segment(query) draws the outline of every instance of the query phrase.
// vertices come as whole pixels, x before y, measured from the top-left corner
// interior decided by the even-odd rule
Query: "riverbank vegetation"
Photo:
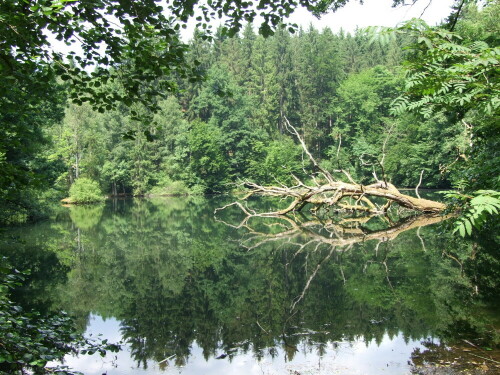
[[[184,62],[205,79],[173,72],[138,89],[158,93],[147,100],[121,100],[104,107],[95,103],[104,95],[127,91],[129,81],[116,79],[120,69],[111,67],[108,74],[116,78],[91,83],[97,99],[89,101],[74,93],[75,81],[62,73],[40,79],[26,72],[3,84],[2,122],[4,126],[2,141],[2,223],[22,221],[36,216],[35,202],[52,197],[65,198],[71,186],[80,177],[91,178],[106,195],[217,193],[231,191],[239,180],[250,180],[262,185],[295,183],[292,174],[301,179],[307,178],[298,140],[286,130],[286,118],[292,123],[314,157],[324,169],[338,169],[339,165],[362,185],[386,180],[398,187],[444,188],[465,191],[500,188],[498,144],[498,27],[495,21],[499,11],[498,1],[489,1],[481,8],[473,3],[463,5],[459,14],[441,29],[429,28],[421,22],[414,21],[377,40],[371,32],[359,30],[352,34],[312,28],[292,30],[277,28],[275,34],[264,39],[249,24],[231,38],[223,27],[208,38],[203,28],[198,29],[183,53]],[[51,90],[41,97],[37,83]],[[176,91],[164,89],[167,77],[170,87]]]
[[[104,201],[105,198],[100,189],[99,184],[95,181],[85,177],[82,177],[74,181],[69,190],[69,198],[63,200],[64,203],[75,204],[83,204],[98,203]]]

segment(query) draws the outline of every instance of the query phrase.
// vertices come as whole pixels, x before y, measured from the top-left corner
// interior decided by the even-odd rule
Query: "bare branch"
[[[284,240],[288,241],[287,244],[292,244],[298,247],[297,254],[308,246],[315,244],[322,244],[335,247],[340,251],[344,251],[347,246],[362,242],[373,240],[378,240],[384,242],[393,240],[402,233],[412,229],[434,224],[449,219],[452,215],[440,216],[442,215],[428,215],[412,216],[403,220],[398,223],[389,222],[389,228],[372,232],[356,226],[357,220],[360,224],[369,220],[372,216],[368,216],[360,218],[345,219],[338,223],[335,223],[331,220],[324,222],[317,220],[311,220],[301,223],[287,216],[280,215],[270,216],[255,215],[246,218],[243,226],[248,230],[251,237],[247,238],[245,248],[251,250],[268,243]],[[255,217],[271,219],[285,222],[289,225],[283,227],[283,231],[276,233],[265,233],[255,231],[249,223],[250,219]],[[299,244],[291,242],[291,240],[300,236],[305,236],[306,242],[302,239]],[[329,229],[328,234],[316,232],[317,228]],[[250,245],[251,241],[255,245]]]
[[[253,211],[250,213],[241,203],[237,202],[233,202],[233,203],[228,204],[220,208],[216,208],[214,211],[214,215],[215,214],[219,211],[221,211],[231,206],[236,205],[248,216],[252,216],[257,214],[256,213],[254,210],[250,210]]]
[[[339,134],[339,144],[337,150],[336,157],[338,161],[339,159],[339,155],[341,147],[342,139],[340,132]]]
[[[415,192],[417,196],[420,199],[421,198],[418,192],[418,188],[419,188],[422,182],[422,179],[424,171],[423,169],[420,174],[420,178],[418,183],[415,189]]]
[[[304,141],[301,137],[296,128],[291,125],[286,116],[284,117],[286,125],[286,126],[290,132],[296,136],[300,143],[304,151],[311,161],[316,169],[320,171],[326,177],[329,182],[334,182],[334,180],[330,173],[319,166],[319,165],[307,148]]]
[[[428,251],[426,249],[425,243],[423,239],[420,234],[420,231],[421,227],[418,227],[417,231],[416,232],[417,237],[419,238],[422,245],[422,248],[424,252]]]
[[[428,4],[427,5],[423,10],[419,17],[420,18],[422,18],[425,13],[431,4],[432,2],[432,0],[429,0]]]

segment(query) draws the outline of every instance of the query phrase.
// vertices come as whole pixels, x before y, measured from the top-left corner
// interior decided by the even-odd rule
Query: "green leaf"
[[[466,231],[468,235],[471,235],[472,233],[472,225],[470,221],[469,220],[465,220],[464,222]]]

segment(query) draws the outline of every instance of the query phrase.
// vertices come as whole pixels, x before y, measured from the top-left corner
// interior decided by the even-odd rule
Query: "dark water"
[[[498,309],[495,305],[500,271],[497,244],[492,240],[476,243],[456,239],[435,219],[407,219],[397,223],[380,218],[348,220],[335,216],[333,221],[316,222],[310,217],[297,217],[293,220],[254,218],[245,223],[238,207],[230,207],[214,217],[214,209],[230,202],[230,198],[166,198],[162,199],[109,201],[103,206],[61,208],[52,220],[3,233],[1,252],[19,268],[31,268],[30,284],[16,296],[23,305],[48,312],[64,309],[73,315],[82,331],[125,343],[123,352],[102,358],[84,356],[67,358],[67,364],[88,374],[406,374],[416,365],[429,361],[436,348],[471,342],[486,349],[498,343]],[[272,203],[255,200],[254,206],[264,210]]]

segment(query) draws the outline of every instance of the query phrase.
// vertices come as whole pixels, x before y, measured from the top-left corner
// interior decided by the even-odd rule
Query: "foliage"
[[[412,56],[406,64],[407,74],[405,85],[405,94],[394,101],[393,112],[397,114],[407,110],[419,111],[427,118],[440,109],[453,110],[460,106],[462,116],[469,110],[473,108],[488,115],[499,114],[500,100],[498,95],[500,88],[498,77],[500,47],[488,45],[486,41],[463,42],[463,38],[456,34],[444,30],[427,27],[421,21],[406,24],[403,29],[415,34],[417,41],[412,47]]]
[[[468,150],[467,136],[464,132],[464,127],[459,123],[451,124],[445,114],[439,113],[426,120],[414,114],[408,113],[397,117],[397,121],[393,122],[392,134],[387,142],[385,164],[387,174],[394,185],[414,188],[420,180],[420,176],[422,172],[422,179],[421,188],[450,188],[451,183],[462,176],[452,167],[456,164],[456,160]]]
[[[70,96],[75,103],[89,102],[97,109],[101,111],[114,107],[117,101],[130,103],[134,101],[149,102],[154,106],[153,98],[158,92],[153,86],[145,87],[139,92],[139,87],[148,82],[156,80],[158,76],[170,76],[174,70],[183,76],[198,77],[194,66],[189,68],[184,62],[186,47],[180,40],[177,31],[181,26],[163,14],[163,8],[154,2],[147,1],[122,3],[118,1],[99,0],[90,4],[84,1],[56,1],[38,0],[33,2],[13,1],[2,3],[1,10],[3,28],[0,47],[2,54],[1,73],[7,84],[18,81],[22,82],[42,66],[46,68],[48,76],[56,74],[69,83],[71,88]],[[49,35],[71,47],[71,52],[65,57],[53,48]],[[120,80],[123,90],[106,91],[101,89],[102,84]],[[163,90],[170,91],[174,88],[171,81],[163,81],[159,83]],[[87,73],[88,67],[100,66],[91,73]],[[47,84],[47,78],[42,76],[40,81]],[[98,50],[102,47],[106,50],[103,55]],[[109,22],[109,17],[113,17],[113,22]]]
[[[190,190],[183,181],[173,181],[166,176],[165,178],[159,181],[157,185],[152,188],[148,193],[148,195],[156,196],[160,195],[161,196],[175,196],[188,195],[190,194]]]
[[[101,202],[105,199],[99,186],[97,182],[88,178],[82,177],[74,182],[70,189],[69,194],[69,198],[71,203],[80,204],[85,204],[92,203]]]
[[[296,183],[292,175],[299,176],[303,175],[300,159],[301,150],[299,146],[295,144],[292,139],[283,137],[283,139],[274,141],[270,143],[266,146],[263,142],[255,142],[253,147],[255,158],[249,162],[249,173],[252,178],[262,184],[274,184],[278,182],[282,184],[288,185]]]
[[[15,304],[10,297],[11,289],[22,284],[24,276],[16,270],[11,270],[3,265],[0,269],[0,332],[2,339],[0,347],[0,374],[10,374],[19,373],[23,374],[29,371],[35,374],[80,374],[64,366],[46,367],[47,363],[52,361],[61,362],[65,355],[72,353],[91,354],[97,352],[104,356],[107,350],[117,352],[120,347],[115,344],[108,344],[107,340],[93,341],[86,339],[76,332],[72,319],[66,314],[62,312],[46,317],[36,312],[25,312],[21,306]]]
[[[408,110],[427,118],[441,113],[448,118],[449,127],[460,125],[463,129],[462,146],[455,149],[455,160],[443,169],[451,169],[454,174],[452,181],[455,186],[469,190],[486,189],[498,189],[498,167],[500,163],[498,152],[498,117],[500,113],[499,58],[498,36],[490,32],[493,18],[497,18],[500,11],[500,3],[493,1],[486,3],[482,11],[473,3],[467,5],[463,15],[456,25],[457,32],[452,32],[438,28],[430,28],[421,21],[411,21],[395,31],[411,35],[415,41],[410,47],[406,68],[406,81],[404,93],[394,101],[392,112],[396,115]]]
[[[391,150],[388,146],[394,143],[395,138],[402,138],[395,124],[399,124],[389,114],[390,103],[396,94],[401,82],[401,78],[398,72],[393,72],[382,66],[376,67],[349,74],[340,84],[337,90],[337,94],[331,105],[331,110],[336,119],[331,130],[331,137],[335,140],[335,144],[330,147],[329,154],[337,165],[352,166],[352,172],[367,181],[373,178],[372,173],[373,169],[381,178],[384,171],[381,167],[382,154]],[[404,171],[395,170],[392,179],[397,179],[397,174]],[[399,154],[393,156],[400,158]]]
[[[460,216],[456,219],[454,233],[458,232],[462,237],[471,236],[473,228],[481,229],[490,216],[498,217],[500,208],[500,192],[489,190],[480,190],[473,193],[470,195],[465,195],[454,192],[449,192],[445,194],[446,197],[453,200],[456,205],[458,205],[462,212]]]
[[[191,184],[195,184],[205,186],[206,191],[210,193],[228,191],[228,182],[227,177],[229,165],[224,157],[222,149],[222,134],[220,129],[211,124],[207,124],[202,122],[195,122],[192,126],[188,141],[190,152],[190,157],[189,170],[191,173]]]
[[[2,85],[6,84],[0,80],[0,171],[0,200],[1,204],[0,215],[0,224],[20,222],[40,217],[38,198],[40,192],[48,188],[61,172],[60,165],[57,161],[51,161],[47,156],[47,150],[50,146],[50,139],[44,132],[44,128],[49,128],[55,123],[61,120],[63,114],[62,107],[64,100],[64,93],[60,86],[54,81],[50,80],[50,87],[44,88],[43,94],[35,76],[32,81],[12,84],[8,86],[8,91],[2,90]]]

